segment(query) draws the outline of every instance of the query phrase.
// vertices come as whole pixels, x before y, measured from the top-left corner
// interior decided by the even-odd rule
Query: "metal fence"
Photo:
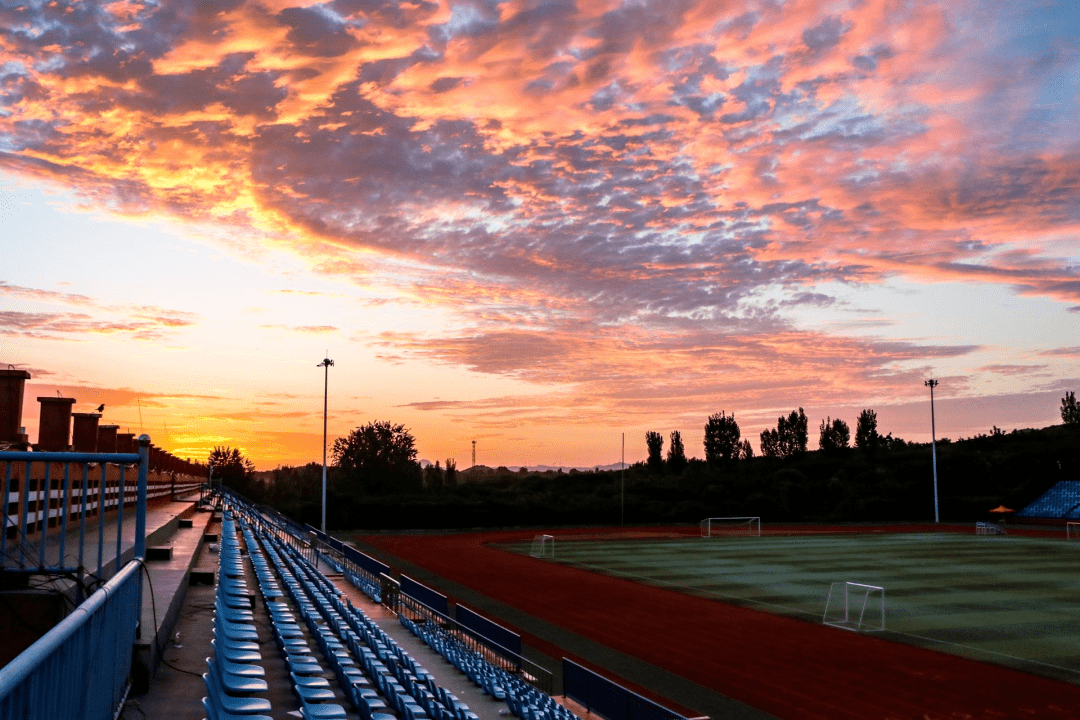
[[[86,540],[96,540],[98,577],[104,578],[110,566],[116,568],[113,576],[56,625],[0,671],[0,720],[51,720],[59,718],[112,719],[129,690],[134,645],[141,612],[142,583],[140,578],[145,552],[148,463],[150,438],[142,435],[138,454],[30,453],[0,452],[0,463],[4,463],[3,562],[4,574],[49,575],[81,574],[87,561]],[[105,513],[115,507],[116,536],[115,554],[107,558]],[[132,530],[134,559],[121,567],[125,529]],[[125,505],[130,490],[135,506],[125,525]],[[90,475],[97,471],[97,483]]]
[[[462,625],[452,618],[403,593],[384,595],[384,604],[398,614],[403,614],[410,619],[417,622],[427,621],[436,625],[462,646],[480,656],[489,663],[521,678],[544,693],[551,694],[553,690],[553,676],[549,670],[498,644],[495,640],[483,637],[473,630]]]
[[[0,720],[55,720],[59,718],[79,718],[83,720],[111,720],[127,693],[141,602],[141,559],[129,563],[54,628],[0,670]]]
[[[88,569],[103,578],[120,568],[125,528],[125,508],[135,508],[127,519],[135,522],[134,541],[136,558],[145,556],[145,511],[148,495],[149,436],[142,435],[138,453],[0,452],[0,465],[2,469],[4,509],[0,516],[4,528],[0,536],[0,570],[6,573],[80,573]],[[106,538],[106,516],[115,511],[115,538]],[[109,554],[115,541],[115,554]],[[92,546],[88,552],[86,545],[89,540]],[[92,555],[96,545],[96,562]]]

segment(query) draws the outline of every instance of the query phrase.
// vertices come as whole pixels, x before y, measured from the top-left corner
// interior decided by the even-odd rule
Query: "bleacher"
[[[1059,481],[1036,500],[1017,513],[1017,517],[1031,518],[1075,520],[1080,519],[1080,481]]]
[[[288,668],[295,709],[305,718],[324,720],[359,717],[363,720],[478,720],[482,719],[360,608],[353,605],[305,554],[287,528],[276,528],[268,519],[235,497],[224,497],[218,580],[213,614],[214,655],[206,659],[207,671],[203,676],[206,695],[202,702],[208,718],[267,717],[277,710],[267,698],[266,667],[273,662],[283,662]],[[401,613],[400,622],[472,681],[492,701],[500,702],[501,714],[512,714],[525,720],[571,720],[574,715],[524,680],[491,663],[433,622],[416,623]],[[249,565],[269,619],[276,657],[265,656],[253,610],[255,603],[245,578]],[[342,573],[368,596],[377,593],[376,584],[358,572]],[[331,558],[327,563],[336,571],[348,570]]]
[[[502,648],[502,656],[481,636],[412,599],[391,609],[380,603],[384,588],[363,562],[379,569],[377,561],[341,544],[327,544],[226,491],[202,487],[200,496],[185,503],[158,504],[148,514],[146,559],[131,564],[125,576],[146,574],[141,610],[137,600],[127,616],[140,619],[142,638],[133,640],[137,670],[125,680],[126,658],[109,666],[121,685],[92,712],[88,709],[81,717],[132,719],[164,713],[179,720],[260,720],[298,715],[315,720],[493,720],[509,714],[525,720],[573,720],[571,712],[537,687],[537,668]],[[6,705],[0,698],[0,720],[37,716],[14,694]],[[105,523],[82,538],[91,546],[119,534],[118,524]],[[73,707],[80,703],[78,683],[63,684]],[[200,688],[176,686],[177,673],[188,675]],[[155,686],[158,669],[174,679]],[[187,646],[186,659],[164,656]],[[378,609],[378,622],[359,606]],[[131,549],[117,545],[117,554],[131,554]],[[175,664],[200,667],[198,674]]]

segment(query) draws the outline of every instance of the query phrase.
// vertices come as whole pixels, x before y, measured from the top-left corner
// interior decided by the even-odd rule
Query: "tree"
[[[424,485],[429,490],[441,490],[443,486],[443,472],[438,460],[434,465],[430,465],[424,469]]]
[[[663,438],[660,433],[653,431],[646,431],[646,440],[648,451],[647,465],[650,470],[655,473],[660,473],[663,469],[663,458],[662,454],[663,444]]]
[[[763,457],[781,457],[778,432],[775,428],[769,430],[765,430],[760,433],[760,446]]]
[[[333,462],[341,471],[346,483],[358,490],[373,494],[385,494],[393,492],[408,492],[418,490],[421,484],[422,472],[416,457],[415,441],[410,432],[401,425],[393,425],[388,422],[375,421],[353,430],[347,437],[335,439],[332,450]]]
[[[445,473],[444,484],[448,487],[455,487],[457,484],[457,476],[456,459],[448,458],[445,463]]]
[[[776,430],[764,430],[760,435],[762,454],[768,457],[788,458],[806,452],[808,440],[808,423],[804,410],[800,407],[797,412],[793,410],[787,417],[779,416]]]
[[[754,457],[754,452],[749,440],[745,439],[740,443],[738,457],[743,460],[748,460]]]
[[[208,465],[213,465],[212,478],[243,495],[248,494],[251,488],[254,465],[252,461],[244,456],[238,448],[221,447],[217,445],[208,456]]]
[[[855,447],[866,452],[874,452],[880,443],[881,437],[878,432],[876,413],[871,409],[864,409],[858,417],[855,438]]]
[[[723,410],[720,414],[711,414],[705,426],[704,443],[705,459],[711,465],[715,465],[722,461],[729,461],[735,459],[739,456],[740,440],[740,429],[733,414],[728,417]]]
[[[801,406],[797,411],[792,411],[789,415],[785,424],[781,418],[778,424],[778,433],[780,437],[781,448],[784,452],[784,457],[790,457],[806,452],[808,443],[808,420]]]
[[[850,433],[849,428],[845,422],[838,418],[834,420],[829,418],[823,420],[819,428],[819,448],[826,453],[835,453],[847,448],[850,438]]]
[[[687,465],[687,460],[680,432],[676,430],[671,432],[670,437],[670,443],[667,458],[667,466],[672,475],[680,475]]]
[[[1074,392],[1068,390],[1061,402],[1061,416],[1064,423],[1068,425],[1080,425],[1080,405],[1078,405]]]

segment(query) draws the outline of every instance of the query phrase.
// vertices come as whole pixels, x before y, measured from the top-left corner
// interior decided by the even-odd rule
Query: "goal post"
[[[1080,522],[1067,521],[1066,529],[1067,531],[1067,540],[1073,540],[1080,539]]]
[[[761,534],[760,517],[715,517],[703,519],[700,523],[700,532],[702,537],[758,536]]]
[[[860,583],[840,581],[831,584],[823,620],[824,624],[856,632],[865,631],[884,631],[885,624],[884,588]]]
[[[534,536],[530,552],[530,556],[537,558],[554,558],[554,537],[551,535],[538,535]]]

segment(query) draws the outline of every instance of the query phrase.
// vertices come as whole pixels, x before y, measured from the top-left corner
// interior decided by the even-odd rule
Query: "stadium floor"
[[[704,688],[779,717],[983,718],[1080,716],[1080,686],[1002,666],[1011,665],[1062,679],[1076,679],[1078,606],[1071,600],[1080,571],[1066,543],[1035,538],[923,534],[911,537],[867,529],[871,535],[806,534],[800,537],[711,540],[684,537],[687,528],[646,528],[635,541],[613,536],[598,542],[572,542],[571,536],[605,531],[555,532],[558,562],[543,561],[490,546],[495,541],[527,550],[532,531],[360,537],[360,541],[443,578],[447,593],[466,587],[514,610]],[[851,580],[886,587],[888,632],[869,636],[823,626],[820,617],[830,581]],[[641,683],[696,710],[706,712],[677,689]],[[951,649],[995,664],[915,647],[915,643],[946,649],[945,642],[961,643]],[[575,559],[591,568],[573,567],[560,561]],[[713,717],[739,715],[737,705],[727,711]],[[519,624],[496,613],[504,623]]]

